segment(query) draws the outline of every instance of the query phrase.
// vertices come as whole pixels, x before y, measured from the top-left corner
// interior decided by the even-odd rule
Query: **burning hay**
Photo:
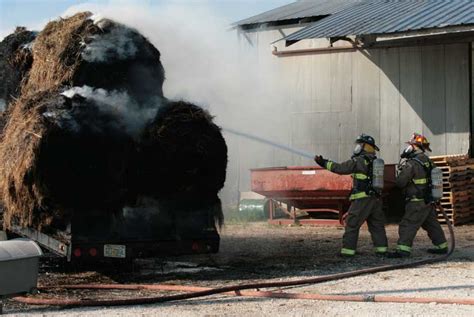
[[[223,187],[225,179],[225,172],[227,161],[227,147],[219,127],[213,123],[212,117],[208,112],[197,106],[183,101],[170,102],[160,108],[155,118],[145,129],[141,144],[141,173],[140,177],[141,191],[149,196],[157,198],[172,198],[185,197],[206,199],[215,197],[205,197],[211,192],[213,196]],[[160,178],[167,181],[156,182]]]
[[[3,110],[10,101],[18,96],[20,92],[20,85],[23,79],[27,74],[31,67],[32,61],[32,57],[31,46],[36,36],[35,32],[29,31],[22,27],[18,27],[14,32],[3,39],[0,43],[0,82],[3,82],[0,86],[0,108]]]
[[[139,173],[137,186],[142,194],[156,199],[178,201],[182,210],[211,206],[214,208],[216,218],[222,223],[222,211],[217,193],[224,185],[226,173],[227,157],[227,147],[219,127],[213,123],[211,114],[196,105],[182,101],[175,102],[169,102],[161,107],[153,121],[146,127],[140,144],[139,161]]]
[[[162,89],[164,74],[158,50],[135,30],[109,20],[97,20],[89,13],[81,13],[69,18],[51,22],[40,32],[35,41],[31,69],[17,101],[12,104],[11,115],[5,129],[0,149],[0,193],[5,207],[4,224],[7,228],[13,223],[42,229],[53,228],[64,229],[74,213],[89,210],[118,213],[127,205],[137,203],[139,197],[151,197],[160,201],[160,205],[169,205],[185,211],[207,208],[213,209],[216,218],[222,220],[222,213],[217,193],[223,187],[227,158],[227,149],[219,129],[212,121],[212,117],[199,107],[183,102],[168,102],[163,98]]]

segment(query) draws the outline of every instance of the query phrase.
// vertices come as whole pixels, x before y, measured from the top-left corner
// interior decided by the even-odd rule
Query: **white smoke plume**
[[[5,100],[0,98],[0,112],[4,112],[6,108],[6,104]]]
[[[86,45],[81,55],[83,59],[89,62],[97,62],[106,63],[112,60],[123,60],[133,58],[137,52],[137,48],[132,38],[133,34],[132,30],[118,26],[104,34],[93,36],[91,42]],[[95,24],[101,27],[101,20],[94,20]]]
[[[141,133],[145,125],[155,117],[160,101],[157,99],[150,100],[148,105],[138,105],[125,91],[108,91],[101,88],[97,89],[86,85],[81,87],[72,87],[61,94],[68,98],[72,98],[77,95],[92,101],[97,105],[102,112],[113,115],[125,128],[128,134],[135,137]]]

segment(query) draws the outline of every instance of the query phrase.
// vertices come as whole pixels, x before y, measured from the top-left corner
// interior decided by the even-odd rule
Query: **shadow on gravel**
[[[338,293],[338,295],[371,295],[381,294],[406,293],[416,293],[420,292],[439,291],[444,291],[461,289],[470,290],[474,290],[474,285],[452,285],[454,286],[440,287],[419,288],[407,289],[384,290],[377,291],[359,292],[350,292]]]

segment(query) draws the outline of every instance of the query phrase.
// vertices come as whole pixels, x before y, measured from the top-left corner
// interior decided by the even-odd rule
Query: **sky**
[[[234,22],[260,13],[289,3],[294,2],[294,0],[138,0],[134,1],[128,0],[65,0],[0,0],[0,39],[13,31],[16,26],[25,26],[31,29],[38,29],[44,25],[48,21],[56,18],[66,11],[70,7],[78,4],[89,3],[94,3],[105,4],[112,3],[120,5],[120,3],[130,3],[156,6],[170,4],[178,4],[182,6],[188,6],[191,8],[206,7],[212,11],[226,19],[230,22]]]

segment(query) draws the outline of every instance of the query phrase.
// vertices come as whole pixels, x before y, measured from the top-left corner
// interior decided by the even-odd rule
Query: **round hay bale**
[[[204,199],[214,199],[218,191],[224,186],[227,162],[227,146],[219,128],[213,121],[213,117],[205,110],[193,104],[182,101],[171,101],[160,108],[154,120],[146,127],[141,139],[140,148],[141,165],[139,178],[141,193],[157,198],[173,198],[188,197]]]
[[[13,33],[5,37],[0,43],[0,110],[5,110],[8,103],[19,96],[20,92],[21,84],[31,67],[33,59],[31,49],[31,45],[36,36],[35,32],[29,31],[23,27],[17,27]]]
[[[89,209],[101,210],[105,212],[119,212],[126,201],[127,193],[129,159],[134,151],[135,143],[124,127],[111,113],[104,112],[100,103],[78,96],[68,98],[56,92],[41,92],[19,100],[8,123],[4,139],[0,149],[0,158],[2,162],[0,186],[3,201],[6,207],[5,222],[7,226],[14,220],[18,224],[43,228],[51,225],[57,228],[65,228],[73,212]]]
[[[108,90],[125,91],[141,104],[148,105],[150,101],[154,102],[154,97],[163,97],[162,88],[164,80],[164,70],[160,61],[160,52],[144,37],[137,31],[121,24],[107,19],[97,19],[89,12],[83,12],[66,19],[61,19],[48,23],[38,36],[34,46],[34,63],[24,93],[46,90],[56,89],[60,87],[79,87],[86,86]]]
[[[23,27],[17,27],[13,33],[5,37],[0,43],[0,135],[8,119],[8,106],[13,100],[19,96],[21,89],[21,85],[27,76],[32,64],[33,57],[32,56],[31,46],[36,36],[35,32],[29,31]]]
[[[5,205],[5,226],[10,226],[13,220],[21,225],[43,229],[49,226],[59,228],[66,226],[72,214],[87,209],[99,210],[103,212],[120,212],[129,193],[128,171],[130,167],[129,159],[135,151],[135,141],[147,123],[153,119],[161,103],[164,74],[158,50],[135,30],[109,20],[95,21],[87,11],[68,18],[50,22],[35,40],[32,65],[27,82],[23,85],[19,99],[12,106],[11,115],[5,128],[3,141],[0,145],[0,192]]]

